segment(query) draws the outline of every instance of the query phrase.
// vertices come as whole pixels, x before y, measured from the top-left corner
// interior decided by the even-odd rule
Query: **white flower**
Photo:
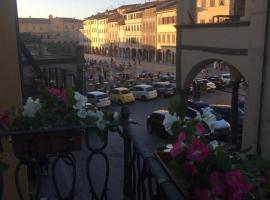
[[[24,109],[22,114],[24,115],[22,116],[29,117],[35,117],[35,115],[42,107],[40,103],[39,99],[33,100],[32,97],[29,97],[27,100],[26,105],[25,103]]]
[[[85,108],[88,101],[87,97],[86,97],[82,95],[78,92],[75,92],[74,94],[74,98],[77,102],[76,103],[73,107],[75,109],[79,110]]]
[[[204,108],[202,110],[203,112],[202,116],[202,120],[207,123],[207,124],[211,130],[211,132],[214,132],[215,123],[216,121],[216,117],[212,112],[213,109],[209,108]]]
[[[209,143],[212,149],[214,150],[219,147],[219,145],[218,141],[214,140],[215,141],[212,141]]]
[[[101,111],[96,111],[96,116],[97,116],[99,121],[102,120],[103,120],[104,113]]]
[[[90,117],[97,117],[97,114],[94,112],[90,110],[87,112],[87,116]]]
[[[87,117],[88,113],[85,109],[81,109],[77,112],[77,116],[81,118],[81,119],[85,119]]]
[[[114,112],[113,117],[115,121],[118,121],[120,117],[119,113],[118,112]]]
[[[106,127],[107,122],[104,120],[98,120],[96,123],[97,127],[101,130],[104,130]]]

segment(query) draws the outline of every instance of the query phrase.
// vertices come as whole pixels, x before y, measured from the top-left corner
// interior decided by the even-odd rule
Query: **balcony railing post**
[[[124,196],[124,200],[126,200],[130,199],[131,190],[130,189],[131,184],[130,179],[130,171],[129,167],[130,157],[131,151],[130,153],[131,147],[131,143],[127,133],[129,127],[128,123],[130,115],[130,113],[128,107],[123,106],[121,109],[121,118],[123,130],[124,148],[124,183],[123,188]]]

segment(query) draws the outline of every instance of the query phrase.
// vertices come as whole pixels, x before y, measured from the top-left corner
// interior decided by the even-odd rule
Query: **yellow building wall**
[[[176,17],[176,9],[171,9],[173,10],[166,10],[161,12],[157,12],[157,38],[156,36],[157,44],[157,49],[161,49],[161,46],[175,46],[176,44],[176,29],[175,27],[176,23],[170,24],[159,24],[159,19],[165,17]],[[170,35],[170,40],[168,43],[167,36],[168,35]],[[165,35],[165,42],[161,41],[163,40],[163,35]],[[159,37],[161,38],[159,42]]]
[[[125,35],[127,41],[128,39],[129,38],[136,38],[136,41],[139,43],[143,42],[142,41],[142,18],[130,19],[129,16],[131,15],[142,14],[142,12],[133,12],[135,13],[131,13],[127,14],[127,19],[125,21],[126,26],[126,30]],[[128,26],[131,29],[127,30]],[[132,26],[133,28],[133,29],[131,28]]]
[[[230,0],[224,0],[224,5],[220,5],[220,0],[215,0],[215,6],[211,6],[210,4],[210,0],[205,0],[206,4],[206,6],[204,7],[202,7],[202,0],[198,0],[197,3],[197,23],[212,23],[212,20],[214,16],[219,15],[232,15],[233,13],[233,8],[232,1]]]

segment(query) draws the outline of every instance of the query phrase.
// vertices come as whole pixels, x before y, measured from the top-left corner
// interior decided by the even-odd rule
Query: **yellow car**
[[[120,88],[116,88],[111,90],[110,93],[110,97],[111,101],[117,103],[121,104],[134,102],[135,100],[134,96],[130,91],[130,90],[126,88],[122,88],[122,87]]]

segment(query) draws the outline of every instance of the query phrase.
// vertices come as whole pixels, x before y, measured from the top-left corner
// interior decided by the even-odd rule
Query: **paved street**
[[[155,63],[143,62],[143,60],[139,66],[137,63],[137,68],[139,71],[146,70],[150,72],[156,73],[161,72],[165,73],[169,72],[171,73],[175,73],[176,69],[175,66],[171,65],[168,65]],[[85,58],[88,59],[105,60],[110,63],[111,57],[104,56],[92,54],[85,54]],[[117,64],[124,63],[125,61],[126,65],[129,61],[133,64],[133,61],[129,59],[115,58],[113,58],[116,62]]]

